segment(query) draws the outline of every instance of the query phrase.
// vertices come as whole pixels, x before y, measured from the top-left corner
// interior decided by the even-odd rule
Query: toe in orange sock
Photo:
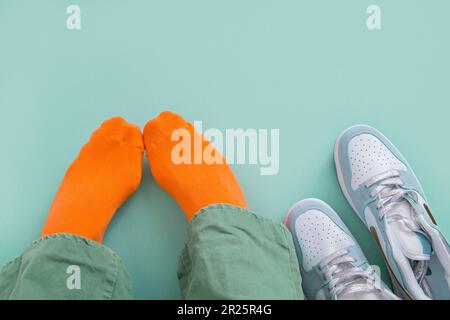
[[[195,213],[207,205],[222,203],[234,205],[245,208],[247,207],[244,195],[238,182],[231,169],[217,149],[208,141],[188,122],[178,115],[167,111],[147,123],[144,130],[144,140],[150,168],[157,183],[175,199],[184,212],[187,218],[191,220]],[[200,141],[201,152],[208,148],[208,154],[214,154],[215,162],[210,164],[203,161],[199,163],[195,158],[194,141]],[[192,152],[186,157],[178,147],[183,143],[189,145]],[[179,155],[185,159],[190,158],[190,162],[185,161],[180,163]]]
[[[115,212],[137,188],[141,180],[142,166],[142,160],[144,148],[141,131],[137,126],[130,124],[123,119],[115,116],[101,125],[92,135],[88,143],[84,145],[75,161],[71,164],[66,173],[49,211],[49,214],[42,232],[43,236],[62,232],[75,234],[101,242],[105,231]]]

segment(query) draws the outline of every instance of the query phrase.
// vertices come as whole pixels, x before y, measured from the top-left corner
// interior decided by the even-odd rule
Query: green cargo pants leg
[[[229,205],[217,204],[205,208],[199,211],[194,217],[189,228],[187,243],[182,253],[179,264],[178,275],[183,298],[190,299],[303,299],[299,268],[291,235],[284,225],[256,215],[244,209]]]
[[[54,234],[35,241],[16,259],[6,265],[0,272],[0,299],[131,299],[130,277],[119,257],[109,248],[91,240],[71,234]]]
[[[178,275],[180,280],[182,296],[189,299],[302,299],[299,271],[291,236],[284,226],[237,207],[217,204],[202,209],[194,218],[190,225],[187,244],[181,256]],[[130,277],[119,257],[108,248],[96,242],[75,235],[65,234],[55,234],[40,239],[32,243],[19,257],[8,264],[0,271],[0,299],[131,299]]]

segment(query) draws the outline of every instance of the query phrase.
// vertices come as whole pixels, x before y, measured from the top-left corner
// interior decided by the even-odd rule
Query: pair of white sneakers
[[[379,275],[368,262],[354,237],[333,209],[323,201],[316,199],[306,199],[295,204],[289,211],[284,222],[292,233],[302,276],[302,286],[306,299],[405,299],[450,299],[450,246],[438,227],[429,209],[425,195],[419,182],[407,161],[387,138],[377,130],[369,126],[359,125],[345,130],[336,141],[334,152],[337,175],[343,193],[354,210],[370,231],[386,262],[396,296],[382,281]]]

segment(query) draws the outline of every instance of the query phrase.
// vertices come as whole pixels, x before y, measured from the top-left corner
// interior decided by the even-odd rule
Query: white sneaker
[[[334,154],[337,173],[340,185],[345,196],[355,211],[369,229],[376,241],[387,263],[396,293],[406,299],[450,299],[450,246],[438,228],[430,212],[425,195],[417,178],[406,160],[389,140],[382,134],[372,127],[360,125],[352,127],[343,132],[337,140]]]
[[[305,297],[310,300],[395,300],[399,299],[384,284],[369,264],[360,247],[342,221],[330,206],[318,199],[306,199],[295,204],[289,211],[285,220],[285,224],[292,234],[302,277],[302,286]]]

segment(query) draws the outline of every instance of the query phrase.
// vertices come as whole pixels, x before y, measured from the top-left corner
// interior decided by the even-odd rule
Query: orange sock
[[[234,205],[245,208],[247,207],[243,192],[229,165],[225,163],[223,156],[191,124],[178,115],[170,112],[163,112],[156,118],[147,123],[144,130],[144,138],[148,161],[153,175],[158,184],[174,198],[183,210],[187,218],[191,220],[195,213],[207,205],[222,203]],[[173,162],[172,158],[175,146],[182,141],[172,141],[172,133],[178,129],[182,129],[190,135],[191,159],[191,164]],[[194,164],[194,139],[200,139],[202,146],[201,151],[207,148],[215,154],[215,159],[220,158],[223,164],[216,162],[212,164],[203,163],[199,164]],[[175,150],[175,155],[179,154]]]
[[[101,124],[101,127],[94,131],[88,143],[84,145],[76,159],[68,169],[50,208],[48,217],[42,231],[42,236],[57,233],[70,233],[82,236],[96,241],[101,242],[108,225],[115,212],[137,188],[140,182],[142,173],[143,141],[140,129],[136,126],[128,123],[123,118],[115,117]]]

